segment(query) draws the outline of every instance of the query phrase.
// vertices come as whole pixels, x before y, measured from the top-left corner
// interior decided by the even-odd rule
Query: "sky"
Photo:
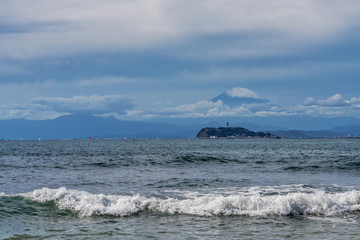
[[[340,116],[360,116],[360,0],[306,0],[300,1],[278,0],[204,0],[200,1],[180,0],[25,0],[0,0],[0,119],[49,119],[72,113],[87,113],[105,116],[112,115],[120,119],[139,120],[179,117],[260,116],[312,115],[329,117]],[[248,89],[272,103],[255,107],[243,105],[233,109],[220,101],[214,103],[209,100],[226,91],[238,87]]]

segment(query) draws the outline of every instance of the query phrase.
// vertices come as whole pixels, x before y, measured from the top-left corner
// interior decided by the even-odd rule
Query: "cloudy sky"
[[[300,1],[278,0],[204,0],[200,1],[178,0],[13,0],[0,0],[0,119],[24,118],[29,119],[46,119],[70,113],[112,114],[122,119],[142,119],[181,116],[189,117],[218,116],[288,115],[301,114],[330,116],[345,115],[360,117],[360,0],[306,0]],[[233,110],[221,102],[208,102],[212,98],[234,87],[248,88],[272,103],[254,110],[244,105]]]

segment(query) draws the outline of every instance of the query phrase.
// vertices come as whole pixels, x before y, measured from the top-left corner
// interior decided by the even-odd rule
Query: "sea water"
[[[6,239],[360,239],[360,139],[311,140],[259,139],[226,140],[138,140],[116,141],[0,141],[0,239]]]

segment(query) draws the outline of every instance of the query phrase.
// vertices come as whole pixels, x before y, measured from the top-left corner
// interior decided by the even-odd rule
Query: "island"
[[[201,129],[197,135],[196,138],[201,139],[241,139],[256,138],[256,139],[260,138],[264,138],[279,139],[280,137],[269,133],[259,132],[254,132],[244,128],[240,127],[223,127],[215,128],[211,127],[208,127]]]

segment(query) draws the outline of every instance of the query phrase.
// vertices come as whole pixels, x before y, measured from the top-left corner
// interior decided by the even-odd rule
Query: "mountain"
[[[103,138],[121,139],[125,136],[129,138],[193,138],[201,127],[202,126],[190,125],[183,125],[169,124],[153,123],[130,121],[121,121],[114,118],[113,117],[107,118],[96,117],[91,115],[74,114],[60,117],[55,119],[47,120],[26,120],[22,119],[14,120],[4,120],[0,121],[0,139],[59,139],[86,139],[92,136],[92,138]]]
[[[224,105],[227,105],[231,107],[235,107],[239,106],[243,104],[256,104],[265,103],[269,102],[269,100],[259,97],[257,94],[250,90],[245,88],[241,88],[237,87],[238,88],[233,88],[225,92],[210,100],[210,101],[215,102],[219,101],[220,100],[222,101]]]
[[[343,134],[347,136],[354,136],[359,137],[360,135],[360,124],[354,124],[356,125],[339,126],[337,126],[331,129],[331,131],[332,131]]]
[[[194,138],[199,130],[205,126],[210,127],[224,127],[228,121],[231,127],[242,127],[254,131],[270,132],[281,137],[294,138],[341,137],[348,136],[360,136],[360,120],[356,118],[350,118],[346,117],[338,118],[317,118],[308,116],[256,117],[249,118],[243,117],[203,118],[182,118],[160,119],[149,121],[124,121],[116,119],[112,117],[104,118],[89,115],[73,114],[49,120],[27,120],[23,119],[9,120],[0,120],[0,139],[86,139],[90,137],[104,139],[123,139],[125,135],[129,139],[133,138],[152,139],[158,138],[165,139],[179,139]],[[298,129],[296,130],[287,130],[289,129]]]

